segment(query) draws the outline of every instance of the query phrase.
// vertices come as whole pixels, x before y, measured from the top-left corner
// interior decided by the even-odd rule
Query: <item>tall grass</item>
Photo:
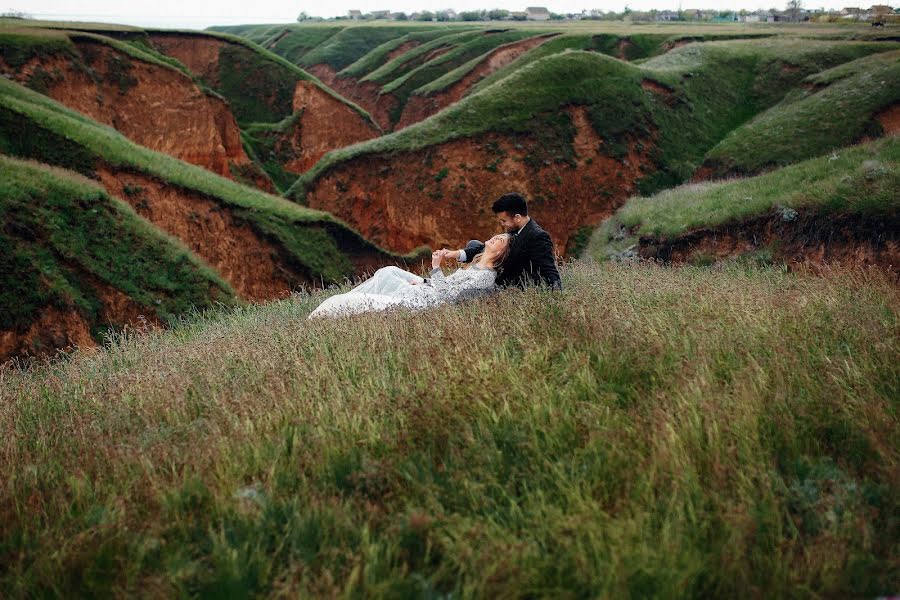
[[[824,278],[761,270],[574,263],[563,270],[564,292],[510,290],[483,301],[416,314],[399,313],[311,322],[304,318],[324,295],[297,294],[283,302],[197,314],[171,330],[120,334],[106,348],[26,370],[0,369],[0,595],[7,597],[95,595],[213,595],[499,597],[854,597],[893,593],[900,588],[900,480],[897,411],[900,394],[900,295],[881,271],[840,271]]]

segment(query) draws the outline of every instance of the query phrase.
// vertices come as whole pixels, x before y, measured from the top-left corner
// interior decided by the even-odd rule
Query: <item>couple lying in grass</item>
[[[507,233],[499,234],[484,242],[472,240],[461,250],[440,250],[432,253],[432,271],[427,279],[393,266],[380,269],[370,278],[346,293],[333,296],[327,299],[310,314],[310,318],[322,316],[335,316],[388,309],[392,307],[426,308],[492,292],[502,287],[530,284],[547,285],[554,289],[561,289],[560,277],[556,265],[551,238],[528,214],[526,199],[518,193],[508,193],[496,200],[492,208]],[[449,258],[467,265],[448,276],[444,275],[441,266]]]

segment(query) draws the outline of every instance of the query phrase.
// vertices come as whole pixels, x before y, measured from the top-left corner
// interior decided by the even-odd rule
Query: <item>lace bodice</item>
[[[496,271],[489,269],[477,267],[466,269],[458,269],[447,277],[439,267],[432,270],[429,284],[438,300],[444,302],[455,302],[465,293],[471,293],[487,292],[493,289],[495,285]]]

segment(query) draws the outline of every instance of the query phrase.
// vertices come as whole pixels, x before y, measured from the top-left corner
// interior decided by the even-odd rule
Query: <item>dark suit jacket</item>
[[[556,289],[561,289],[561,281],[556,265],[551,238],[532,218],[518,235],[514,236],[510,253],[497,277],[496,283],[500,286],[535,284],[544,284]],[[484,243],[476,240],[471,240],[464,249],[467,261],[471,261],[474,256],[484,251]]]

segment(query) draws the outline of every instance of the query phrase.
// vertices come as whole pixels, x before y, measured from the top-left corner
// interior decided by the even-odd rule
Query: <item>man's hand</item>
[[[439,268],[442,262],[445,255],[445,250],[440,250],[432,253],[432,268]]]

